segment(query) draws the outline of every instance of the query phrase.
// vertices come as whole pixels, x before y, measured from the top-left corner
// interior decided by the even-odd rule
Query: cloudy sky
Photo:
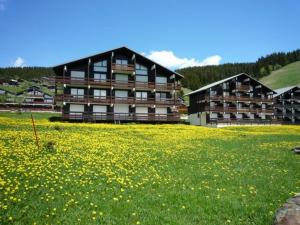
[[[300,48],[300,31],[299,26],[300,0],[225,0],[212,0],[208,1],[196,0],[173,1],[169,0],[121,0],[109,1],[87,0],[82,1],[64,0],[41,1],[35,0],[0,0],[0,66],[52,66],[67,61],[121,46],[127,46],[172,69],[182,68],[192,66],[215,65],[228,62],[249,62],[254,61],[260,56],[277,51],[289,51]]]

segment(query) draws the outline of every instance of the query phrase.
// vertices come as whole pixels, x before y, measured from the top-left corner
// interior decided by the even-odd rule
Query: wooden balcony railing
[[[106,79],[104,79],[84,78],[78,79],[80,78],[74,79],[75,78],[66,77],[64,78],[59,76],[55,78],[55,82],[58,83],[72,85],[81,85],[85,86],[88,85],[92,85],[101,87],[105,88],[109,88],[112,86],[117,88],[121,88],[130,89],[135,88],[145,90],[154,90],[152,89],[161,90],[179,90],[181,89],[181,85],[172,83],[158,83],[154,82],[122,81]]]
[[[237,101],[258,102],[269,102],[269,103],[273,102],[273,99],[264,98],[254,97],[249,97],[239,96],[241,97],[235,96],[205,96],[205,98],[204,99],[208,101],[210,100],[219,101]]]
[[[118,72],[133,73],[135,70],[135,65],[131,64],[119,64],[113,63],[112,65],[112,69],[114,72]]]
[[[111,96],[113,97],[107,96],[97,96],[89,95],[91,96],[85,95],[77,95],[64,94],[60,95],[57,95],[55,98],[56,101],[72,102],[81,103],[94,103],[113,104],[117,103],[122,104],[143,104],[147,105],[151,104],[160,105],[178,105],[180,102],[171,98],[160,99],[156,98],[147,98],[141,99],[143,98],[127,97],[121,97]]]
[[[263,119],[253,118],[255,119],[248,118],[244,118],[238,119],[234,118],[226,119],[222,118],[218,118],[216,119],[211,119],[210,118],[209,123],[214,124],[224,123],[229,124],[279,124],[283,121],[276,119]]]
[[[103,112],[94,112],[90,113],[82,112],[63,112],[61,116],[65,119],[76,120],[98,121],[104,120],[107,121],[153,121],[153,122],[157,121],[159,122],[164,121],[175,122],[180,120],[180,116],[179,113],[169,113],[165,114],[149,113],[125,113]]]
[[[240,108],[234,107],[224,107],[218,106],[212,107],[208,106],[204,108],[206,111],[219,112],[224,112],[233,113],[237,112],[244,113],[273,113],[274,110],[272,109],[253,108],[244,107]]]
[[[250,90],[250,86],[248,85],[237,85],[236,89],[242,91],[246,91]]]

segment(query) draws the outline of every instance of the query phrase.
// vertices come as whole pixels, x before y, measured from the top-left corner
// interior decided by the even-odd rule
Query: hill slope
[[[285,66],[278,70],[274,71],[269,75],[265,77],[263,77],[260,81],[271,88],[275,89],[290,86],[296,85],[300,85],[300,60],[296,62],[292,63]]]

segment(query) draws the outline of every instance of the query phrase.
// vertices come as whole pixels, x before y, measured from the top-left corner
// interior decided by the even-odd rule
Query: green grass
[[[12,86],[0,85],[0,89],[2,89],[14,93],[12,94],[16,94],[22,92],[23,92],[29,88],[29,87],[34,86],[35,86],[39,88],[45,93],[51,96],[55,95],[54,94],[54,91],[51,90],[46,87],[42,86],[42,84],[29,81],[28,81],[24,80],[26,81],[20,83],[19,86]]]
[[[289,86],[300,85],[300,61],[299,61],[287,65],[278,70],[274,71],[269,75],[265,77],[263,77],[260,81],[271,88],[276,89]]]
[[[51,123],[46,120],[48,115],[35,114],[38,135],[40,140],[40,149],[36,148],[29,115],[0,114],[0,224],[149,224],[205,224],[227,224],[260,225],[271,224],[275,210],[300,189],[300,157],[289,150],[300,143],[300,127],[293,126],[231,127],[219,129],[182,125],[135,125]]]
[[[31,113],[27,112],[0,112],[0,117],[3,117],[17,119],[26,119],[31,120],[31,114],[32,114],[34,119],[49,119],[51,117],[56,117],[61,115],[61,113],[57,112],[50,113],[48,112],[35,112]]]
[[[186,88],[183,87],[182,89],[184,94],[185,95],[191,92],[193,90]],[[184,96],[185,103],[188,105],[189,105],[189,96]]]

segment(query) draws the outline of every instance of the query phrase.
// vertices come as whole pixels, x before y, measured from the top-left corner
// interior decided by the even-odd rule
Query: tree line
[[[0,79],[8,80],[11,79],[23,79],[25,80],[38,79],[45,76],[46,77],[53,76],[55,75],[53,69],[49,67],[8,67],[4,68],[0,68]]]
[[[229,63],[218,65],[212,66],[190,67],[177,70],[175,71],[185,76],[182,80],[182,85],[187,88],[194,90],[213,82],[241,73],[246,73],[252,76],[257,79],[259,79],[270,74],[272,71],[277,70],[286,65],[300,60],[300,49],[294,51],[288,52],[279,52],[270,54],[259,58],[256,62],[250,63]]]

